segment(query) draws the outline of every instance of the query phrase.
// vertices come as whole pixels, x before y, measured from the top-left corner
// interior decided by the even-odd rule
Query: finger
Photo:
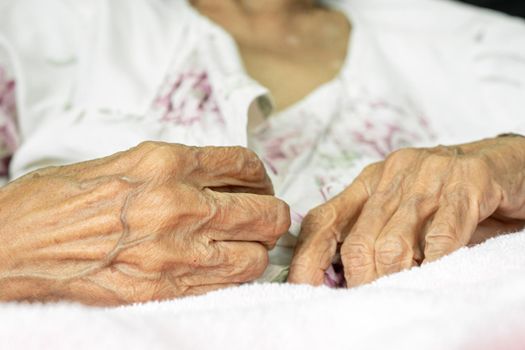
[[[425,237],[425,246],[424,253],[425,257],[424,264],[438,259],[466,245],[470,240],[479,222],[479,202],[476,196],[466,191],[450,192],[445,193],[440,202],[439,208],[434,217]]]
[[[263,274],[268,264],[268,251],[264,246],[258,243],[244,242],[214,242],[209,248],[209,254],[200,258],[199,267],[193,268],[182,275],[178,275],[171,278],[172,283],[179,286],[192,286],[213,284],[236,283],[243,283],[255,280]]]
[[[324,281],[324,274],[331,264],[336,252],[338,243],[342,241],[344,233],[348,231],[366,201],[368,197],[368,190],[362,181],[358,180],[353,183],[343,192],[326,203],[310,211],[303,220],[298,241],[291,264],[288,282],[321,285]]]
[[[245,189],[242,191],[255,190],[259,193],[270,195],[274,195],[273,187],[263,164],[255,153],[247,148],[239,147],[202,147],[195,149],[195,166],[190,174],[191,180],[203,188],[208,187],[214,188],[231,187]]]
[[[400,188],[400,180],[393,181],[387,178],[382,179],[377,192],[373,194],[364,206],[362,211],[356,223],[350,233],[341,246],[341,258],[344,268],[345,277],[348,287],[351,287],[370,282],[377,278],[375,262],[375,243],[380,234],[385,226],[399,206],[401,195],[399,192]]]
[[[416,266],[421,262],[422,252],[419,246],[421,234],[428,219],[435,212],[437,205],[437,200],[431,197],[425,195],[411,194],[403,202],[383,229],[375,244],[375,264],[378,277],[393,273]]]
[[[273,196],[242,193],[234,193],[236,194],[216,192],[208,190],[206,194],[210,200],[212,211],[211,218],[206,228],[209,237],[218,241],[247,241],[260,242],[269,247],[273,247],[278,239],[288,231],[291,223],[289,206],[281,200]]]

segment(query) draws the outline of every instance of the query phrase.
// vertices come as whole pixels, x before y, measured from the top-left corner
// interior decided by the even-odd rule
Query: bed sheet
[[[525,349],[525,231],[492,239],[476,247],[462,249],[436,262],[383,278],[369,285],[349,290],[279,284],[253,284],[219,291],[202,296],[109,309],[100,309],[65,303],[49,305],[7,304],[0,305],[0,349],[251,349],[445,349]]]

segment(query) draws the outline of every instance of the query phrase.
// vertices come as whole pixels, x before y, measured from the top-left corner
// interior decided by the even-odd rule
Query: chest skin
[[[282,110],[298,102],[318,87],[336,77],[344,64],[347,52],[351,26],[344,14],[331,10],[319,7],[303,9],[288,13],[255,14],[244,11],[237,6],[226,6],[196,7],[203,14],[224,28],[235,39],[246,70],[250,76],[270,91],[277,111]]]

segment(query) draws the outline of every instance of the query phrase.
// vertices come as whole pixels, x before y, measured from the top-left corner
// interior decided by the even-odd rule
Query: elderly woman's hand
[[[0,300],[52,300],[65,299],[100,305],[112,305],[172,298],[200,293],[256,279],[265,270],[268,260],[267,249],[273,247],[280,235],[286,232],[290,224],[288,205],[272,196],[273,189],[262,164],[253,153],[240,147],[204,148],[148,142],[128,151],[98,160],[62,167],[48,168],[34,172],[9,184],[0,191]]]
[[[383,162],[374,164],[366,168],[345,191],[326,203],[312,210],[304,219],[290,272],[289,281],[296,283],[323,284],[326,269],[339,257],[338,248],[347,286],[355,286],[369,282],[379,277],[437,259],[467,244],[479,242],[494,235],[523,227],[525,216],[525,137],[502,137],[458,146],[423,149],[403,149],[393,153]]]

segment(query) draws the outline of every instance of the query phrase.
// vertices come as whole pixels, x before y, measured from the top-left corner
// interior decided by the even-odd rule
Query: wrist
[[[72,184],[61,179],[48,177],[44,179],[34,178],[22,179],[0,189],[0,300],[50,300],[67,292],[71,281],[87,276],[103,267],[110,253],[114,250],[122,236],[121,212],[128,192],[119,187],[103,181],[92,186],[78,183]]]
[[[525,219],[525,137],[510,135],[504,135],[498,137],[481,141],[476,144],[476,149],[472,152],[485,162],[487,171],[491,173],[493,180],[500,186],[502,199],[500,207],[498,211],[504,213],[505,217],[521,220]]]

